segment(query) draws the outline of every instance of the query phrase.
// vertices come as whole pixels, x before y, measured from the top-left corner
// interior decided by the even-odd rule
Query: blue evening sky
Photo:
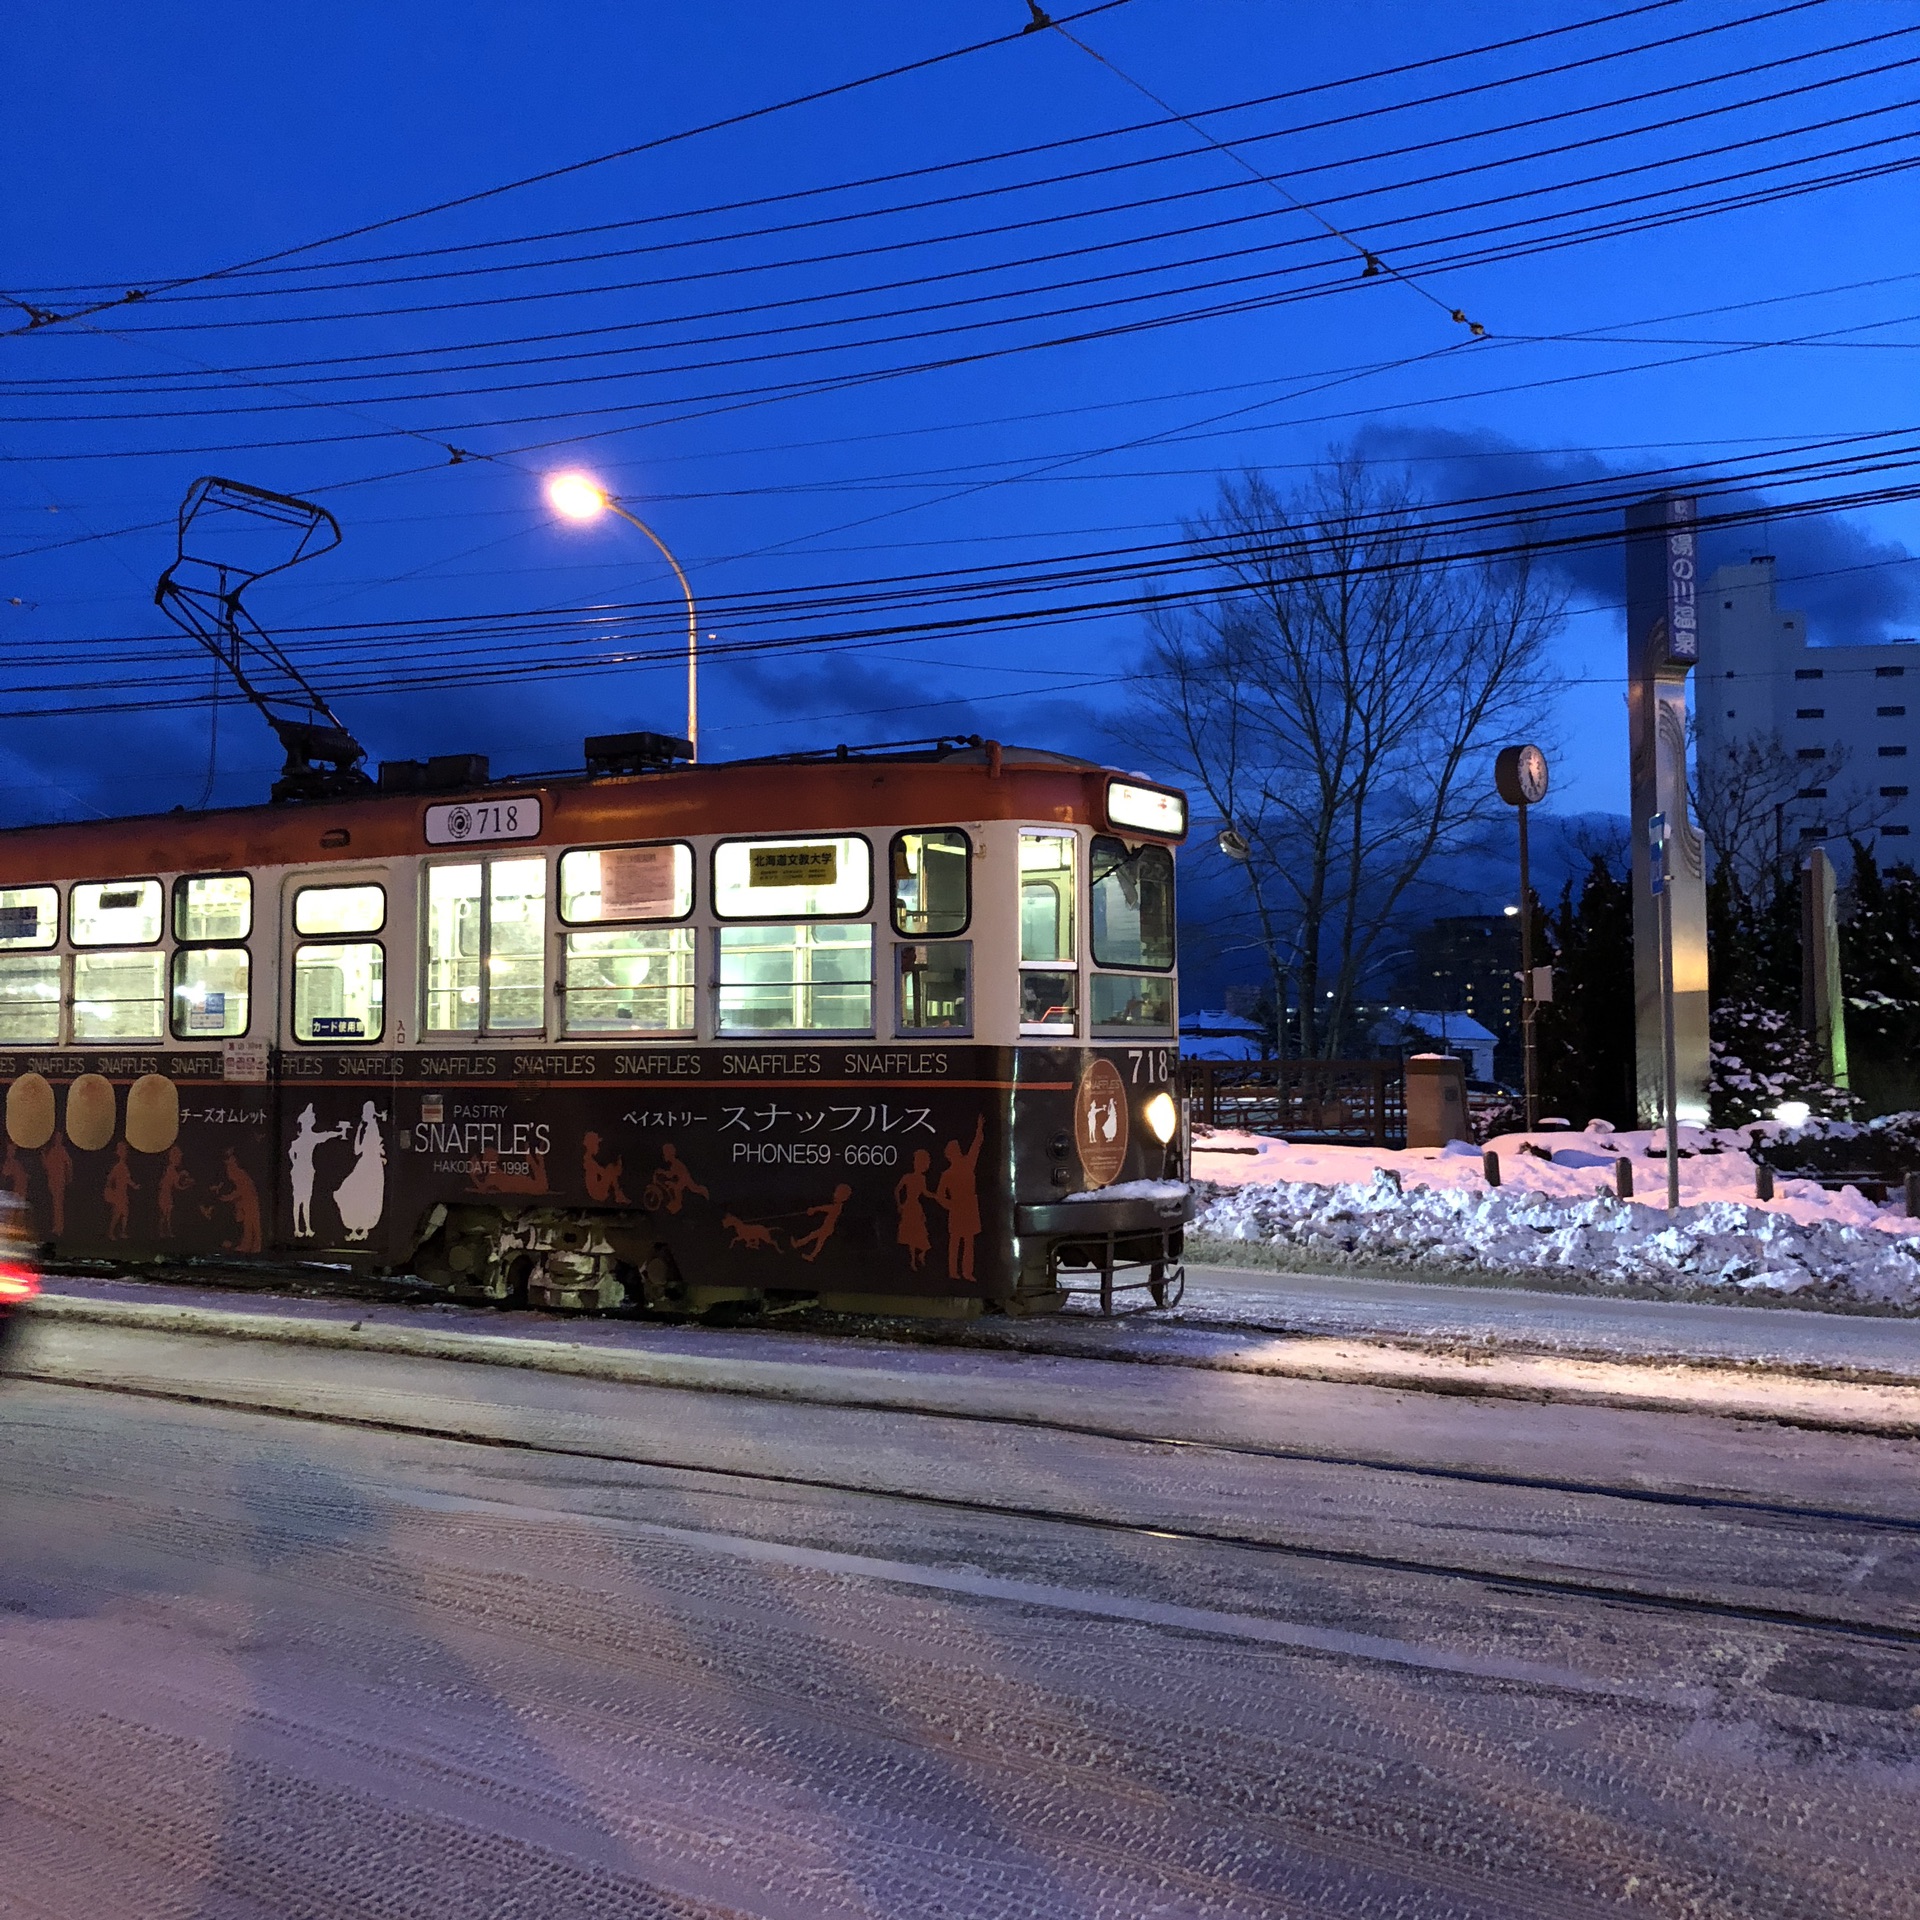
[[[539,494],[542,473],[586,466],[657,527],[687,566],[716,644],[701,686],[707,757],[963,731],[1099,751],[1143,631],[1127,601],[1165,562],[1220,471],[1258,465],[1286,482],[1343,439],[1406,462],[1435,501],[1664,470],[1759,477],[1744,499],[1785,503],[1905,484],[1920,287],[1913,250],[1920,10],[1876,0],[1776,6],[1279,5],[1277,0],[1130,0],[1075,27],[1088,44],[1285,187],[1276,192],[1058,34],[1042,34],[302,255],[290,263],[0,340],[0,678],[13,722],[0,745],[0,819],[192,806],[208,788],[210,672],[150,604],[184,488],[205,472],[318,498],[342,520],[344,545],[251,599],[378,758],[478,749],[501,771],[576,765],[583,733],[682,722],[672,579],[632,528],[557,526]],[[7,24],[0,286],[41,311],[225,266],[1017,29],[1025,0],[793,6],[426,5],[56,7],[28,0]],[[1826,641],[1915,633],[1914,506],[1899,499],[1727,533],[1720,556],[1771,550]],[[1625,807],[1618,549],[1601,546],[1555,564],[1575,603],[1558,648],[1557,807]],[[262,724],[222,700],[211,793],[227,803],[261,796],[278,757]],[[1411,276],[1368,278],[1322,218]],[[1789,471],[1833,439],[1846,469],[1804,485]]]

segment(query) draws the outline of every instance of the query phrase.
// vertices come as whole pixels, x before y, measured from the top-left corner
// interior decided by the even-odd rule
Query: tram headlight
[[[1145,1124],[1161,1144],[1169,1143],[1178,1129],[1179,1117],[1177,1105],[1168,1093],[1162,1091],[1147,1102],[1143,1114]]]

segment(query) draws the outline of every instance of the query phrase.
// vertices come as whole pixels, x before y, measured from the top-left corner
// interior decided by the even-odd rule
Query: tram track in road
[[[1847,1615],[1723,1598],[1707,1593],[1514,1571],[1502,1567],[1389,1554],[1216,1528],[1170,1525],[1071,1509],[882,1485],[822,1475],[705,1462],[479,1430],[446,1423],[287,1405],[212,1391],[82,1379],[22,1366],[12,1376],[43,1386],[558,1459],[897,1504],[919,1509],[1067,1528],[1106,1536],[1242,1551],[1357,1571],[1468,1583],[1501,1594],[1620,1607],[1643,1612],[1811,1633],[1834,1640],[1920,1653],[1920,1628]],[[1855,1515],[1835,1515],[1871,1533],[1878,1524]],[[1911,1531],[1910,1522],[1890,1530]]]
[[[941,1406],[910,1408],[877,1394],[808,1392],[784,1385],[777,1394],[748,1382],[688,1381],[644,1383],[675,1391],[774,1399],[783,1403],[946,1420],[971,1425],[1051,1433],[1127,1446],[1323,1467],[1409,1479],[1604,1500],[1647,1507],[1725,1513],[1730,1516],[1866,1528],[1885,1533],[1920,1535],[1920,1517],[1761,1499],[1737,1494],[1638,1486],[1493,1468],[1390,1459],[1342,1451],[1170,1434],[1044,1413]],[[1046,1357],[1091,1360],[1101,1357],[1076,1353]],[[484,1355],[476,1354],[462,1364],[487,1364]],[[1132,1355],[1109,1364],[1140,1364]],[[378,1351],[374,1346],[354,1343],[356,1350]],[[76,1384],[48,1376],[55,1384]]]

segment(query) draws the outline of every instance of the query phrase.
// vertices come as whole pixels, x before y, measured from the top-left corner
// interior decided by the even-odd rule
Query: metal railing
[[[1270,1059],[1251,1061],[1182,1060],[1181,1069],[1193,1124],[1280,1136],[1292,1140],[1319,1140],[1396,1147],[1405,1141],[1404,1068],[1395,1060],[1329,1060]]]

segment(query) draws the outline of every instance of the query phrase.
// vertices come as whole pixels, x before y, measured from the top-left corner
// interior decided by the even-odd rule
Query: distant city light
[[[1788,1128],[1798,1128],[1805,1125],[1811,1117],[1811,1108],[1805,1101],[1791,1100],[1782,1103],[1774,1109],[1773,1118],[1781,1125]]]
[[[565,518],[581,522],[593,520],[605,511],[608,501],[603,489],[587,476],[576,471],[551,476],[546,487],[547,498],[554,510]]]
[[[1504,915],[1508,917],[1518,917],[1520,910],[1519,906],[1511,904],[1503,908]]]

